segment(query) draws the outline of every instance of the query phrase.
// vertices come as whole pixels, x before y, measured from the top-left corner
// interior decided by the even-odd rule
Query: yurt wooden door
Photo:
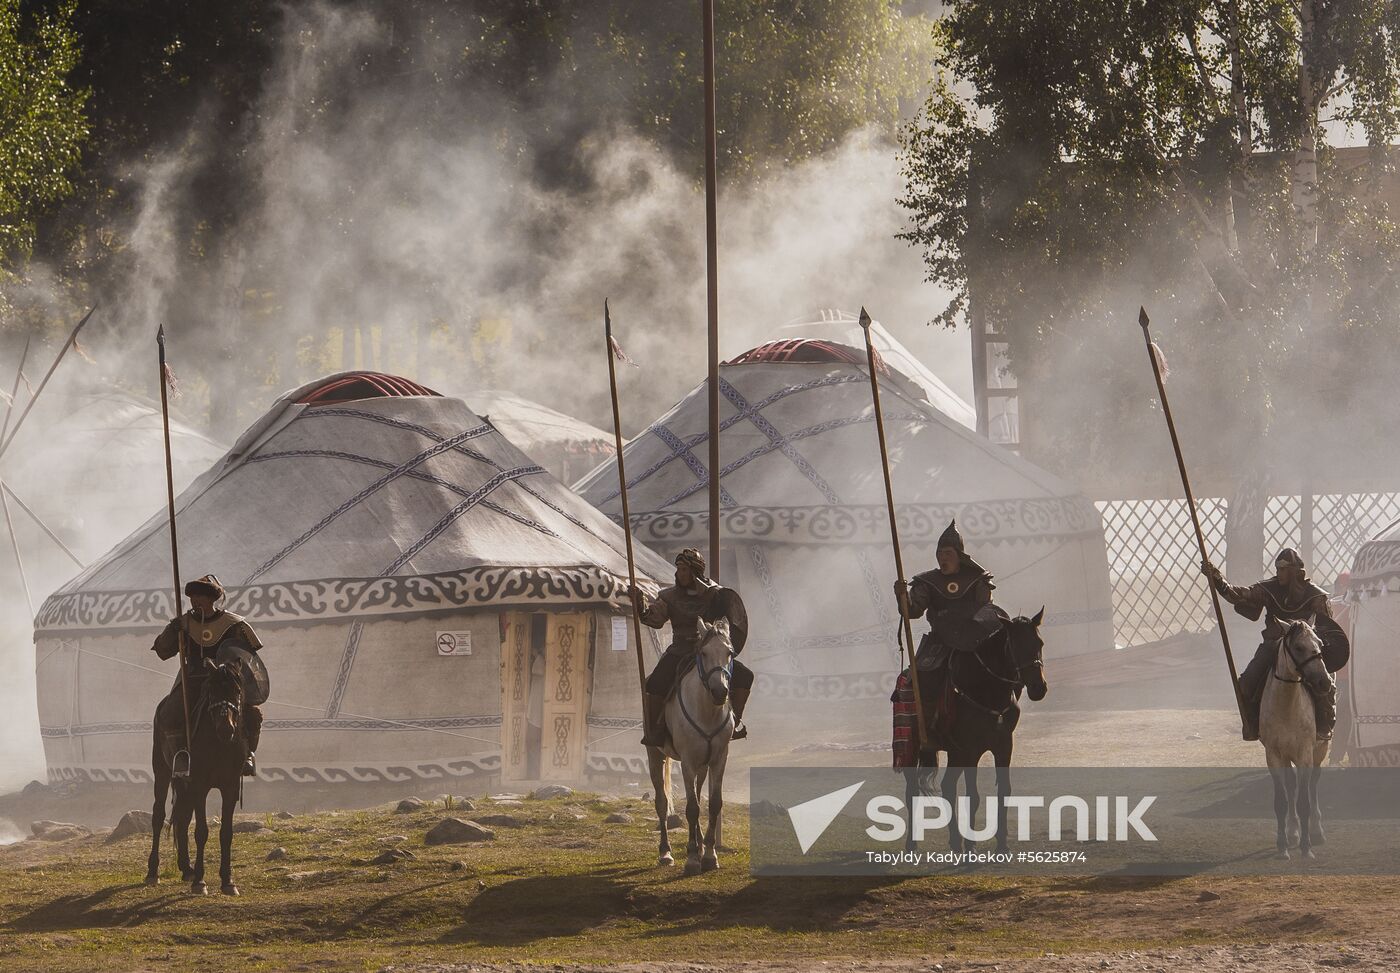
[[[507,616],[502,666],[502,784],[523,783],[536,780],[581,781],[585,775],[588,700],[591,694],[589,662],[592,617],[589,613],[512,613]]]

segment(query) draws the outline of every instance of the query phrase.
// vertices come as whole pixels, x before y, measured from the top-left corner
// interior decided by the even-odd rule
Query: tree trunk
[[[1300,103],[1299,130],[1299,145],[1295,154],[1292,179],[1292,203],[1299,230],[1300,243],[1305,251],[1314,250],[1318,236],[1318,215],[1317,211],[1318,177],[1316,138],[1318,119],[1318,80],[1316,76],[1315,0],[1300,0],[1300,43],[1298,81]]]
[[[1253,151],[1252,123],[1244,79],[1242,48],[1240,38],[1240,21],[1239,0],[1228,0],[1225,6],[1228,23],[1228,38],[1231,78],[1231,102],[1235,122],[1238,150],[1237,171],[1232,175],[1230,188],[1235,232],[1232,248],[1238,249],[1241,237],[1247,244],[1250,239],[1252,226],[1250,204],[1254,188],[1252,166]]]

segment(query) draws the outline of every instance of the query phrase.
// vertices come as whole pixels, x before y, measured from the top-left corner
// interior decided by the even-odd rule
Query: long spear
[[[16,422],[9,432],[8,436],[0,445],[0,457],[6,452],[67,352],[73,345],[79,333],[98,307],[94,304],[73,329],[68,338],[58,352],[52,364]]]
[[[1165,416],[1202,561],[1209,560],[1195,501],[1171,412],[1159,362],[1158,355],[1150,334],[1150,321],[1144,307],[1140,307],[1138,322],[1142,329],[1149,358]],[[1230,646],[1219,599],[1214,584],[1207,578],[1207,584],[1216,617],[1231,680],[1240,714],[1244,719],[1245,707],[1240,690],[1237,670]]]
[[[175,500],[169,418],[168,391],[169,372],[166,361],[165,334],[162,323],[158,329],[157,337],[162,415],[168,500],[168,509],[177,627],[177,641],[180,664],[180,676],[186,741],[185,758],[182,769],[178,753],[172,763],[172,775],[186,778],[189,774],[191,742],[191,732],[187,680],[187,664],[184,633],[182,593],[179,568]]]
[[[605,298],[605,334],[619,482],[622,507],[622,524],[625,540],[629,581],[629,598],[632,602],[633,627],[642,703],[643,729],[646,733],[649,726],[645,690],[646,673],[642,654],[643,648],[640,615],[633,593],[636,589],[636,577],[634,551],[630,527],[630,514],[620,421],[620,413],[616,374],[616,360],[620,350],[613,337],[608,303]]]
[[[863,306],[859,319],[864,333],[877,429],[898,584],[902,590],[907,590],[899,538],[890,467],[881,406],[875,355],[870,330],[872,320]],[[900,608],[904,638],[903,649],[907,653],[914,696],[919,748],[923,752],[927,742],[927,730],[925,726],[910,619],[901,603]]]
[[[706,190],[708,367],[707,394],[709,441],[708,445],[709,477],[708,489],[709,531],[709,560],[711,579],[721,581],[720,520],[720,447],[719,392],[717,230],[717,155],[714,0],[702,0],[704,80],[705,175]]]

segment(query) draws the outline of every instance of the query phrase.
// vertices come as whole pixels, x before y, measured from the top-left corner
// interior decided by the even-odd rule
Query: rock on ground
[[[395,809],[395,813],[413,813],[422,810],[427,806],[425,802],[415,797],[410,797],[399,801]]]
[[[148,811],[133,809],[125,813],[117,823],[107,840],[116,841],[134,835],[150,837],[152,828],[152,814]]]
[[[574,793],[573,789],[564,785],[550,784],[538,788],[530,794],[530,798],[537,800],[546,800],[570,796]]]
[[[33,837],[45,841],[60,841],[72,838],[89,836],[92,832],[88,829],[72,823],[42,820],[31,823],[31,832]]]

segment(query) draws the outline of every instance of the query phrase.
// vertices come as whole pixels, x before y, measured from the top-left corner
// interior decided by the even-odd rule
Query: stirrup
[[[255,754],[250,752],[247,756],[243,765],[242,774],[243,777],[256,777],[256,765]]]
[[[172,778],[189,778],[191,770],[191,758],[188,750],[182,749],[176,752],[172,759]]]
[[[731,740],[746,739],[748,735],[747,725],[741,720],[735,722],[731,736]]]

